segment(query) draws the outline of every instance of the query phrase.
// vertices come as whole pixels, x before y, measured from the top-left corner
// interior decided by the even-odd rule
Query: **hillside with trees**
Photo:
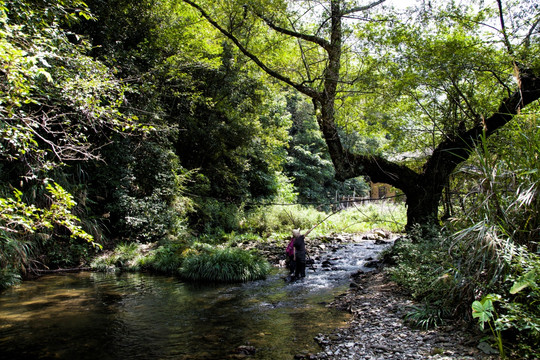
[[[389,273],[429,309],[422,315],[436,325],[441,307],[450,315],[491,325],[500,344],[517,340],[522,355],[535,358],[540,341],[539,174],[540,7],[531,1],[412,1],[408,8],[382,0],[371,1],[111,0],[0,0],[0,288],[47,270],[88,267],[98,254],[151,243],[157,253],[142,268],[176,273],[186,258],[231,256],[259,268],[253,278],[262,277],[268,269],[259,255],[227,249],[232,244],[288,237],[293,226],[308,229],[340,206],[341,197],[369,198],[370,183],[389,184],[407,208],[400,220],[348,213],[318,232],[353,231],[356,224],[406,233],[408,240],[396,245],[390,257],[396,261]],[[191,270],[183,269],[185,277],[196,277]]]

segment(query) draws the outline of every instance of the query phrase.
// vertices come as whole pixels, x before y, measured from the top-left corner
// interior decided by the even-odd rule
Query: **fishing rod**
[[[330,214],[321,221],[314,226],[308,231],[303,235],[306,236],[317,227],[323,223],[329,218],[344,209],[338,209]]]
[[[306,236],[317,227],[323,223],[329,218],[342,210],[343,209],[338,209],[327,216],[321,221],[314,226],[304,234],[304,237],[308,237]],[[306,261],[309,265],[310,269],[315,272],[317,270],[314,266],[314,262],[309,255],[309,254],[306,249],[306,256],[308,261]],[[292,217],[292,214],[291,214],[287,213],[290,217],[294,225],[297,225]]]

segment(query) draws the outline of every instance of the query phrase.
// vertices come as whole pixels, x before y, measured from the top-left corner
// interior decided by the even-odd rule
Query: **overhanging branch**
[[[310,42],[317,44],[323,48],[327,51],[331,51],[331,45],[326,39],[316,36],[302,33],[292,30],[281,27],[277,25],[272,21],[268,18],[261,14],[254,11],[253,12],[260,18],[271,28],[279,33]]]
[[[497,111],[474,127],[459,134],[454,138],[450,138],[440,143],[434,151],[431,157],[426,163],[424,167],[424,173],[437,173],[441,175],[449,174],[455,169],[457,165],[468,159],[473,148],[477,146],[484,134],[488,137],[504,126],[509,122],[526,106],[531,103],[540,99],[540,78],[525,68],[519,71],[519,78],[520,88],[509,97],[503,100]]]
[[[385,0],[379,0],[364,6],[359,6],[346,10],[345,9],[342,13],[343,16],[348,15],[357,12],[365,11],[370,9],[385,2]]]
[[[256,65],[269,75],[291,86],[302,93],[310,97],[315,99],[320,97],[320,93],[313,89],[302,85],[295,82],[291,79],[272,69],[268,66],[257,56],[250,51],[231,33],[218,24],[206,11],[193,1],[189,0],[181,0],[183,1],[199,11],[202,16],[213,26],[235,44],[240,51],[246,56],[256,63]]]

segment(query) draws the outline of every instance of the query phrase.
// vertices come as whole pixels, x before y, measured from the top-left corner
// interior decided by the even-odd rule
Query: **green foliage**
[[[98,168],[100,185],[104,188],[103,194],[110,194],[107,200],[106,211],[110,212],[111,217],[116,220],[111,231],[117,236],[134,241],[148,242],[159,241],[165,238],[176,238],[182,235],[186,228],[187,220],[187,214],[192,208],[192,202],[183,193],[186,183],[192,174],[188,173],[180,166],[178,157],[168,146],[168,142],[164,140],[158,142],[159,133],[146,136],[142,139],[118,139],[115,145],[103,152],[110,165],[106,169]]]
[[[510,267],[511,271],[508,277],[504,288],[504,292],[499,290],[495,296],[498,298],[501,310],[496,323],[497,328],[509,335],[507,339],[511,342],[517,343],[522,355],[527,358],[537,358],[540,354],[538,350],[540,345],[540,256],[521,248],[510,261]]]
[[[504,349],[503,344],[501,330],[496,324],[498,320],[498,315],[493,304],[493,302],[498,300],[496,295],[487,295],[479,301],[474,301],[472,304],[472,317],[477,318],[481,329],[484,330],[486,324],[488,324],[491,331],[496,341],[499,350],[499,354],[502,359],[506,358]]]
[[[194,281],[219,282],[243,282],[261,279],[265,278],[270,270],[270,264],[264,259],[260,255],[237,248],[223,248],[217,247],[209,250],[196,253],[189,254],[184,261],[182,266],[179,271],[181,277],[187,280]]]
[[[70,210],[75,204],[73,197],[57,184],[47,184],[46,188],[48,192],[50,202],[47,207],[39,207],[25,202],[20,191],[15,190],[12,197],[0,198],[0,269],[6,286],[16,280],[19,274],[25,272],[26,268],[34,266],[33,259],[38,248],[54,247],[57,243],[57,239],[65,233],[69,234],[69,238],[73,245],[86,249],[79,241],[82,240],[91,243],[98,249],[102,246],[93,241],[92,237],[80,227],[78,218],[72,214]],[[74,253],[70,255],[77,257]],[[55,256],[51,252],[50,256]]]
[[[283,99],[275,95],[272,88],[259,81],[247,78],[241,68],[229,64],[236,64],[236,55],[225,50],[222,56],[223,65],[218,69],[201,69],[189,75],[197,78],[197,86],[194,90],[201,95],[183,99],[183,106],[179,109],[174,109],[174,117],[185,131],[179,132],[176,148],[183,166],[190,170],[195,169],[204,176],[205,184],[192,183],[190,191],[199,195],[237,204],[242,202],[276,195],[278,187],[278,176],[284,157],[283,148],[287,135],[285,130],[289,123]]]
[[[62,186],[55,184],[66,178],[67,164],[99,158],[99,148],[109,141],[108,134],[135,128],[136,118],[123,115],[119,109],[123,102],[126,86],[115,79],[112,72],[102,63],[88,56],[89,44],[75,34],[65,30],[64,26],[75,23],[79,18],[90,19],[91,15],[83,2],[78,0],[44,1],[37,2],[21,0],[0,1],[0,135],[0,164],[1,198],[0,211],[2,215],[0,268],[5,273],[21,273],[27,267],[67,264],[77,264],[89,251],[80,240],[92,242],[92,237],[83,227],[84,223],[74,213],[78,208],[74,196],[67,191],[75,187],[70,183]]]
[[[9,267],[5,267],[0,269],[0,290],[2,290],[18,284],[20,283],[22,279],[20,274],[18,270]]]
[[[106,252],[95,258],[91,264],[92,268],[98,271],[116,272],[117,271],[140,271],[144,270],[158,273],[171,274],[177,274],[178,268],[181,266],[184,255],[185,245],[179,242],[165,242],[159,246],[157,243],[149,244],[133,243],[122,243],[116,246],[113,251]]]
[[[284,169],[285,175],[293,179],[295,190],[298,194],[298,201],[302,202],[327,203],[334,201],[337,193],[339,197],[356,194],[359,198],[368,192],[368,186],[364,180],[357,178],[339,182],[335,178],[335,171],[326,145],[318,128],[312,107],[306,100],[301,99],[298,95],[290,94],[287,100],[287,106],[292,118],[292,125],[289,130],[290,136],[287,159]]]
[[[195,205],[196,212],[193,216],[191,222],[191,227],[200,231],[204,234],[213,235],[231,232],[239,230],[244,211],[242,207],[231,203],[224,203],[212,198],[202,198],[197,201]]]
[[[403,232],[406,217],[404,204],[386,202],[385,203],[358,205],[339,211],[318,226],[310,236],[344,232],[353,233],[363,233],[375,228],[383,228],[395,232]],[[266,236],[273,234],[289,234],[293,228],[300,228],[306,231],[319,223],[331,213],[311,207],[298,205],[274,205],[272,206],[261,206],[248,213],[242,221],[242,230]]]
[[[436,304],[424,303],[423,305],[417,306],[412,306],[410,310],[407,313],[404,318],[407,323],[414,327],[426,330],[437,327],[443,325],[450,314],[449,314],[448,310]]]
[[[69,41],[71,34],[58,26],[66,16],[75,17],[74,13],[67,13],[64,6],[74,8],[80,14],[88,14],[81,1],[65,1],[63,6],[56,2],[44,2],[42,7],[32,8],[31,4],[22,0],[12,1],[0,10],[0,63],[3,69],[0,98],[3,105],[0,109],[2,137],[0,159],[20,162],[26,167],[24,176],[40,176],[39,171],[61,165],[63,161],[97,158],[94,148],[100,145],[95,141],[90,142],[90,135],[99,135],[100,131],[119,130],[132,127],[134,119],[124,116],[119,110],[125,89],[113,76],[107,67],[85,55],[89,45],[83,41],[76,43]]]
[[[114,271],[125,270],[129,271],[140,270],[140,268],[137,260],[140,254],[139,247],[136,243],[132,243],[128,244],[124,243],[118,245],[112,253],[105,253],[100,256],[95,258],[91,264],[91,267],[99,271]]]
[[[171,243],[160,246],[156,249],[149,255],[144,263],[145,267],[153,271],[160,273],[172,274],[176,274],[182,263],[183,259],[182,251],[183,251],[185,247],[182,244]]]
[[[394,281],[403,286],[410,292],[414,299],[428,303],[429,309],[443,313],[453,308],[455,304],[459,304],[459,295],[450,290],[459,285],[459,279],[452,277],[450,271],[454,265],[448,255],[448,244],[443,234],[433,231],[431,236],[426,233],[424,229],[417,227],[405,238],[398,239],[393,248],[389,250],[388,257],[394,265],[388,270]]]

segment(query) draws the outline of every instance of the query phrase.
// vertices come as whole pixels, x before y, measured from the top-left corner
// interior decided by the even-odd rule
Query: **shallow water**
[[[235,285],[194,285],[181,282],[177,278],[144,274],[123,274],[83,273],[46,276],[34,281],[29,281],[0,294],[0,352],[3,359],[227,359],[239,345],[252,345],[258,350],[251,359],[290,359],[299,352],[318,352],[318,347],[312,337],[344,325],[349,315],[324,306],[347,288],[350,274],[362,268],[367,259],[374,257],[384,247],[368,241],[357,244],[350,244],[330,253],[316,261],[316,270],[307,270],[307,278],[294,283],[283,282],[284,270],[277,270],[265,280]],[[330,267],[323,269],[320,264],[325,260],[331,261]]]

